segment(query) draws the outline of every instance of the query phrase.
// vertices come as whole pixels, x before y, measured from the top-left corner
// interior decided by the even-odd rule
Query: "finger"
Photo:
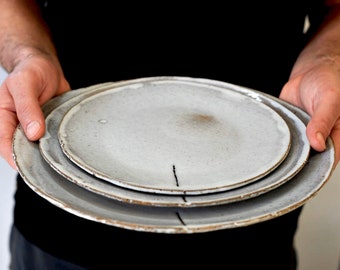
[[[15,79],[16,77],[13,76],[7,79],[7,89],[10,89],[11,96],[14,103],[14,110],[16,111],[17,117],[28,139],[33,141],[39,139],[44,133],[45,126],[44,125],[44,118],[39,102],[39,96],[42,91],[34,91],[41,88],[35,84],[35,81],[27,80],[23,84],[23,80]]]
[[[0,121],[1,125],[0,132],[0,154],[13,169],[17,170],[16,165],[13,158],[12,145],[12,139],[16,128],[18,123],[15,113],[8,111],[4,110],[0,110]]]
[[[317,151],[321,151],[325,150],[326,146],[326,141],[327,137],[331,134],[331,132],[334,127],[335,123],[339,117],[339,107],[340,109],[339,99],[332,96],[326,97],[326,93],[323,98],[315,104],[313,113],[311,115],[311,119],[307,126],[307,130],[306,130],[308,138],[313,149]]]
[[[340,119],[338,119],[331,133],[331,137],[333,141],[335,149],[335,167],[337,164],[340,160]]]
[[[44,134],[45,130],[45,122],[44,118],[38,99],[33,96],[27,95],[23,96],[23,97],[15,99],[15,105],[18,119],[21,124],[28,139],[32,141],[38,140]]]

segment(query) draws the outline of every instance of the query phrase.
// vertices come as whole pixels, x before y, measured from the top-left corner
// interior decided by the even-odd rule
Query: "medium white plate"
[[[271,172],[287,157],[291,143],[291,135],[287,122],[275,111],[263,103],[219,85],[206,84],[194,79],[190,81],[172,77],[167,77],[115,87],[113,89],[94,94],[75,105],[64,115],[59,127],[59,142],[66,156],[85,171],[119,186],[140,191],[165,194],[204,194],[224,191],[254,182]]]
[[[288,156],[278,168],[270,174],[251,184],[243,186],[239,188],[217,193],[189,196],[164,195],[140,192],[120,187],[99,179],[87,173],[73,163],[63,154],[58,141],[57,130],[60,122],[64,114],[73,106],[85,98],[96,93],[121,85],[124,82],[105,84],[69,92],[52,100],[43,107],[46,118],[46,133],[40,140],[40,150],[43,157],[57,172],[67,179],[91,191],[120,201],[145,205],[163,206],[190,207],[228,203],[246,199],[257,196],[279,186],[292,178],[303,166],[308,158],[310,147],[305,131],[305,124],[291,111],[281,104],[266,96],[249,91],[241,92],[249,96],[249,92],[253,94],[252,98],[264,103],[273,108],[284,118],[290,129],[292,136],[292,144]],[[233,87],[228,88],[233,91],[239,91]]]
[[[40,153],[38,144],[28,140],[19,125],[15,133],[13,143],[14,158],[20,174],[28,185],[38,194],[53,204],[80,217],[106,224],[133,230],[163,233],[190,233],[203,232],[245,226],[274,218],[287,213],[302,205],[316,194],[327,182],[333,172],[334,160],[334,146],[331,139],[327,138],[327,149],[321,153],[312,152],[308,161],[302,169],[294,178],[277,188],[260,196],[243,201],[215,206],[186,208],[172,207],[151,207],[119,202],[91,192],[65,179],[47,164]],[[291,110],[307,124],[308,118],[306,114],[285,102],[277,100]],[[65,100],[69,99],[65,95]]]

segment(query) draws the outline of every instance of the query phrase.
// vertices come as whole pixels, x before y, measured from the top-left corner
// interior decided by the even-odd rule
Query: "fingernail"
[[[322,147],[324,151],[326,148],[325,139],[323,135],[322,135],[319,131],[316,135],[318,141]]]
[[[27,126],[27,131],[26,131],[28,139],[29,138],[35,138],[36,134],[38,133],[40,129],[40,125],[39,122],[35,121],[30,122]]]

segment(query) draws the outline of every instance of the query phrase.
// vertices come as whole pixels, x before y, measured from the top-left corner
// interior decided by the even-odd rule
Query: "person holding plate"
[[[12,142],[15,131],[19,122],[28,139],[33,142],[39,140],[45,133],[45,119],[41,107],[53,98],[69,91],[103,83],[158,76],[177,76],[212,79],[259,90],[298,106],[312,116],[305,131],[313,151],[325,152],[327,138],[331,137],[336,148],[334,167],[340,159],[340,1],[303,0],[278,2],[274,4],[264,1],[229,2],[218,5],[198,4],[188,6],[174,2],[153,4],[143,3],[126,4],[81,2],[58,0],[0,0],[0,63],[9,74],[0,87],[0,154],[13,168],[17,169],[13,155]],[[10,269],[109,269],[117,267],[139,267],[158,268],[164,265],[171,267],[196,267],[206,264],[211,268],[224,267],[228,269],[297,269],[298,257],[294,249],[294,237],[302,207],[275,218],[248,226],[191,234],[152,233],[106,225],[79,217],[55,206],[34,192],[18,174],[15,198],[14,219],[10,240],[11,260]],[[40,179],[47,183],[54,179]]]

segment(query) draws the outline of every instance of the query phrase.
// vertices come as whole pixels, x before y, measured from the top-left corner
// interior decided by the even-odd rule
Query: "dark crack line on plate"
[[[181,217],[179,212],[176,212],[176,214],[180,222],[185,226],[186,226],[186,225],[182,218]]]
[[[179,183],[178,178],[176,172],[176,168],[174,164],[173,166],[173,174],[176,181],[176,186],[179,187]],[[185,194],[185,191],[184,194],[182,197],[183,201],[186,202],[187,202]]]
[[[176,186],[179,187],[179,183],[176,172],[176,168],[174,164],[173,166],[173,171],[174,177],[176,181]]]

